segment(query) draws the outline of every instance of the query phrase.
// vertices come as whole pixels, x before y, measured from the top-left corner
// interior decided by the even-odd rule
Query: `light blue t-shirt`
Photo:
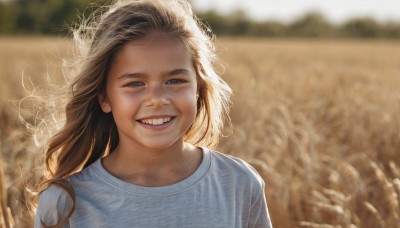
[[[72,185],[76,195],[76,209],[65,227],[123,227],[158,228],[162,227],[175,228],[191,227],[196,228],[205,227],[209,228],[218,227],[230,228],[243,227],[260,227],[264,228],[271,227],[271,225],[264,193],[264,182],[254,169],[241,159],[202,148],[203,154],[203,159],[197,170],[190,176],[184,180],[173,185],[161,187],[145,187],[126,182],[117,178],[104,169],[100,159],[78,173],[70,177],[69,181]],[[66,215],[71,205],[71,201],[66,192],[56,186],[52,186],[41,193],[35,221],[35,227],[41,227],[40,219],[47,225],[54,225],[61,218]]]

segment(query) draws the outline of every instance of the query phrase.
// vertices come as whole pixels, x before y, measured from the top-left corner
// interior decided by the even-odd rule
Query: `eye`
[[[185,83],[188,81],[181,79],[171,79],[167,81],[166,84],[178,84]]]
[[[127,83],[123,86],[126,87],[138,87],[146,85],[142,82],[138,81],[134,81],[132,82]]]

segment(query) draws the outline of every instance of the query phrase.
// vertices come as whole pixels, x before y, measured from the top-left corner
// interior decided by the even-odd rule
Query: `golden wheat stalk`
[[[7,193],[5,180],[4,176],[3,167],[2,154],[0,149],[0,206],[0,227],[4,227],[9,228],[14,227],[13,217],[12,216],[10,208],[7,205]]]
[[[374,206],[370,203],[366,201],[365,200],[364,205],[366,208],[373,216],[382,228],[386,227],[386,224],[384,220],[379,212],[376,208],[375,206]]]
[[[339,228],[342,227],[338,225],[322,224],[314,223],[310,222],[303,221],[298,224],[302,227],[317,228]],[[350,227],[352,227],[351,225]]]
[[[386,222],[388,224],[398,224],[399,222],[399,214],[398,216],[399,206],[398,197],[397,193],[395,189],[396,188],[390,180],[385,174],[383,170],[380,168],[376,162],[371,162],[371,164],[370,164],[373,169],[375,173],[376,178],[383,191],[382,198],[381,200],[386,200],[386,207],[390,213],[387,217]]]

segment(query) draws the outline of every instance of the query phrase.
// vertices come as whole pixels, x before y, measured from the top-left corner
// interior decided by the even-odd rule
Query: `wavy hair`
[[[214,37],[209,28],[199,21],[194,14],[189,4],[184,0],[121,0],[114,2],[109,6],[103,8],[73,31],[74,38],[77,49],[75,68],[70,78],[72,79],[65,94],[66,100],[63,126],[50,138],[45,147],[46,154],[45,159],[46,174],[39,189],[43,191],[51,185],[57,185],[64,189],[73,200],[73,206],[67,217],[60,221],[58,226],[66,222],[75,209],[75,196],[72,187],[66,179],[70,176],[110,153],[115,149],[119,141],[116,125],[111,114],[103,112],[98,101],[98,95],[104,92],[108,74],[114,55],[128,42],[143,39],[151,32],[159,32],[179,38],[185,45],[192,56],[197,75],[199,98],[197,102],[197,114],[194,122],[184,136],[184,141],[200,146],[215,147],[221,134],[225,120],[229,120],[228,116],[231,90],[215,71],[213,65],[217,59],[214,46]]]

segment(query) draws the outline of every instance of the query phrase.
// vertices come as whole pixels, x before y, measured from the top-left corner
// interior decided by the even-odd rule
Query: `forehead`
[[[185,43],[179,38],[175,36],[169,34],[158,32],[152,32],[137,40],[130,41],[123,46],[122,49],[126,49],[129,46],[133,46],[139,51],[148,51],[151,49],[164,49],[162,50],[171,49],[175,49],[186,54],[190,54],[188,49]]]
[[[169,71],[177,69],[187,69],[195,73],[192,56],[182,41],[176,37],[169,35],[156,33],[158,34],[151,34],[138,40],[131,41],[123,45],[121,49],[115,55],[111,63],[111,68],[109,73],[112,75],[126,73],[156,73]]]
[[[151,45],[158,44],[163,44],[170,45],[179,44],[185,47],[185,45],[183,41],[178,37],[171,34],[159,32],[152,32],[148,34],[143,38],[142,37],[142,42],[144,41],[147,43]]]

